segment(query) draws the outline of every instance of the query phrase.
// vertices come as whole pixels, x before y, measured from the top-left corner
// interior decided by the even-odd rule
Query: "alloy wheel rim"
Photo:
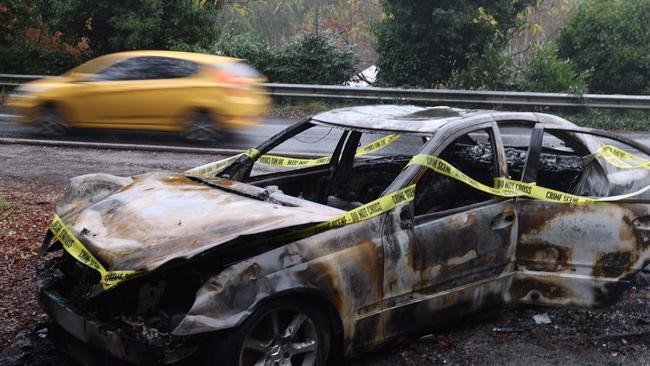
[[[259,320],[251,332],[246,336],[240,353],[239,366],[313,366],[317,364],[318,346],[318,334],[312,320],[300,310],[291,308],[273,309]]]

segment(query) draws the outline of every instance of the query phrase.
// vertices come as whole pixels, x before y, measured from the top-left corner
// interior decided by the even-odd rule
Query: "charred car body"
[[[98,273],[65,252],[39,267],[38,279],[40,303],[54,321],[53,340],[78,359],[91,363],[98,349],[117,359],[133,363],[172,363],[185,360],[242,365],[315,365],[337,357],[357,355],[408,334],[430,329],[440,322],[504,303],[599,307],[615,302],[631,277],[650,260],[650,172],[646,164],[650,150],[637,143],[606,132],[582,128],[551,114],[469,111],[438,107],[370,106],[328,111],[295,124],[257,147],[255,154],[239,155],[213,175],[155,173],[127,178],[98,174],[76,177],[55,211],[76,238],[110,271],[138,271],[139,275],[103,291]],[[549,189],[549,199],[493,195],[420,164],[409,163],[416,154],[438,157],[485,186],[501,178]],[[310,231],[318,225],[412,186],[413,199],[359,220]],[[296,141],[307,146],[331,144],[331,155],[326,159],[290,161],[270,154]],[[552,197],[553,191],[602,200],[588,204],[568,204]],[[43,253],[63,248],[50,231],[44,242]],[[615,158],[602,153],[604,146],[615,146],[630,155]],[[375,141],[371,154],[359,153],[359,145]]]

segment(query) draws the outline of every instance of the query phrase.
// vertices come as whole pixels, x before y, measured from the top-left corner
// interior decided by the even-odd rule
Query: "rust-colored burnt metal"
[[[217,178],[206,180],[209,184],[202,184],[180,174],[156,173],[126,179],[104,175],[88,175],[77,178],[68,192],[54,210],[98,258],[108,265],[108,270],[120,270],[125,269],[151,271],[171,260],[191,257],[221,244],[249,234],[280,229],[285,227],[325,221],[343,212],[342,211],[285,195],[277,191],[270,191],[233,181]],[[217,189],[209,183],[222,188]]]

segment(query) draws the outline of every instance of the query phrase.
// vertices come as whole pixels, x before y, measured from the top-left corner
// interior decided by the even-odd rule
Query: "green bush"
[[[316,30],[310,30],[298,34],[276,49],[271,49],[264,40],[253,35],[224,35],[217,45],[217,49],[224,55],[246,59],[250,64],[268,77],[270,81],[284,83],[340,85],[349,80],[356,72],[357,58],[351,47],[344,42],[336,33],[330,31]]]
[[[224,34],[217,44],[216,49],[221,53],[228,56],[244,59],[248,61],[254,68],[266,75],[272,66],[273,60],[273,53],[264,39],[253,34],[234,34],[229,32]]]
[[[580,70],[593,69],[589,82],[591,92],[637,94],[650,94],[650,4],[649,0],[585,0],[574,15],[562,29],[558,41],[560,55],[564,58],[570,58]]]
[[[483,55],[471,64],[467,69],[454,71],[446,86],[455,89],[503,90],[512,90],[516,88],[516,82],[515,77],[516,71],[516,67],[512,56],[501,50],[493,46],[489,46]]]
[[[332,85],[343,84],[355,74],[357,61],[356,56],[351,47],[344,42],[338,35],[330,31],[311,30],[299,34],[291,39],[274,52],[272,68],[267,71],[269,77],[272,81],[305,84],[321,84]]]
[[[588,90],[586,81],[590,73],[589,71],[578,72],[573,64],[570,60],[560,60],[557,54],[557,47],[553,43],[550,43],[534,48],[534,50],[520,71],[522,78],[519,83],[519,89],[526,91],[547,92],[563,92],[575,94],[585,94]]]

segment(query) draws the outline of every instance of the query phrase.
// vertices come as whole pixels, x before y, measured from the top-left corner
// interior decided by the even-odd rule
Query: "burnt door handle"
[[[506,228],[512,225],[515,219],[515,215],[513,214],[507,214],[505,215],[501,215],[496,217],[493,221],[491,225],[491,229],[494,230],[498,230]]]

